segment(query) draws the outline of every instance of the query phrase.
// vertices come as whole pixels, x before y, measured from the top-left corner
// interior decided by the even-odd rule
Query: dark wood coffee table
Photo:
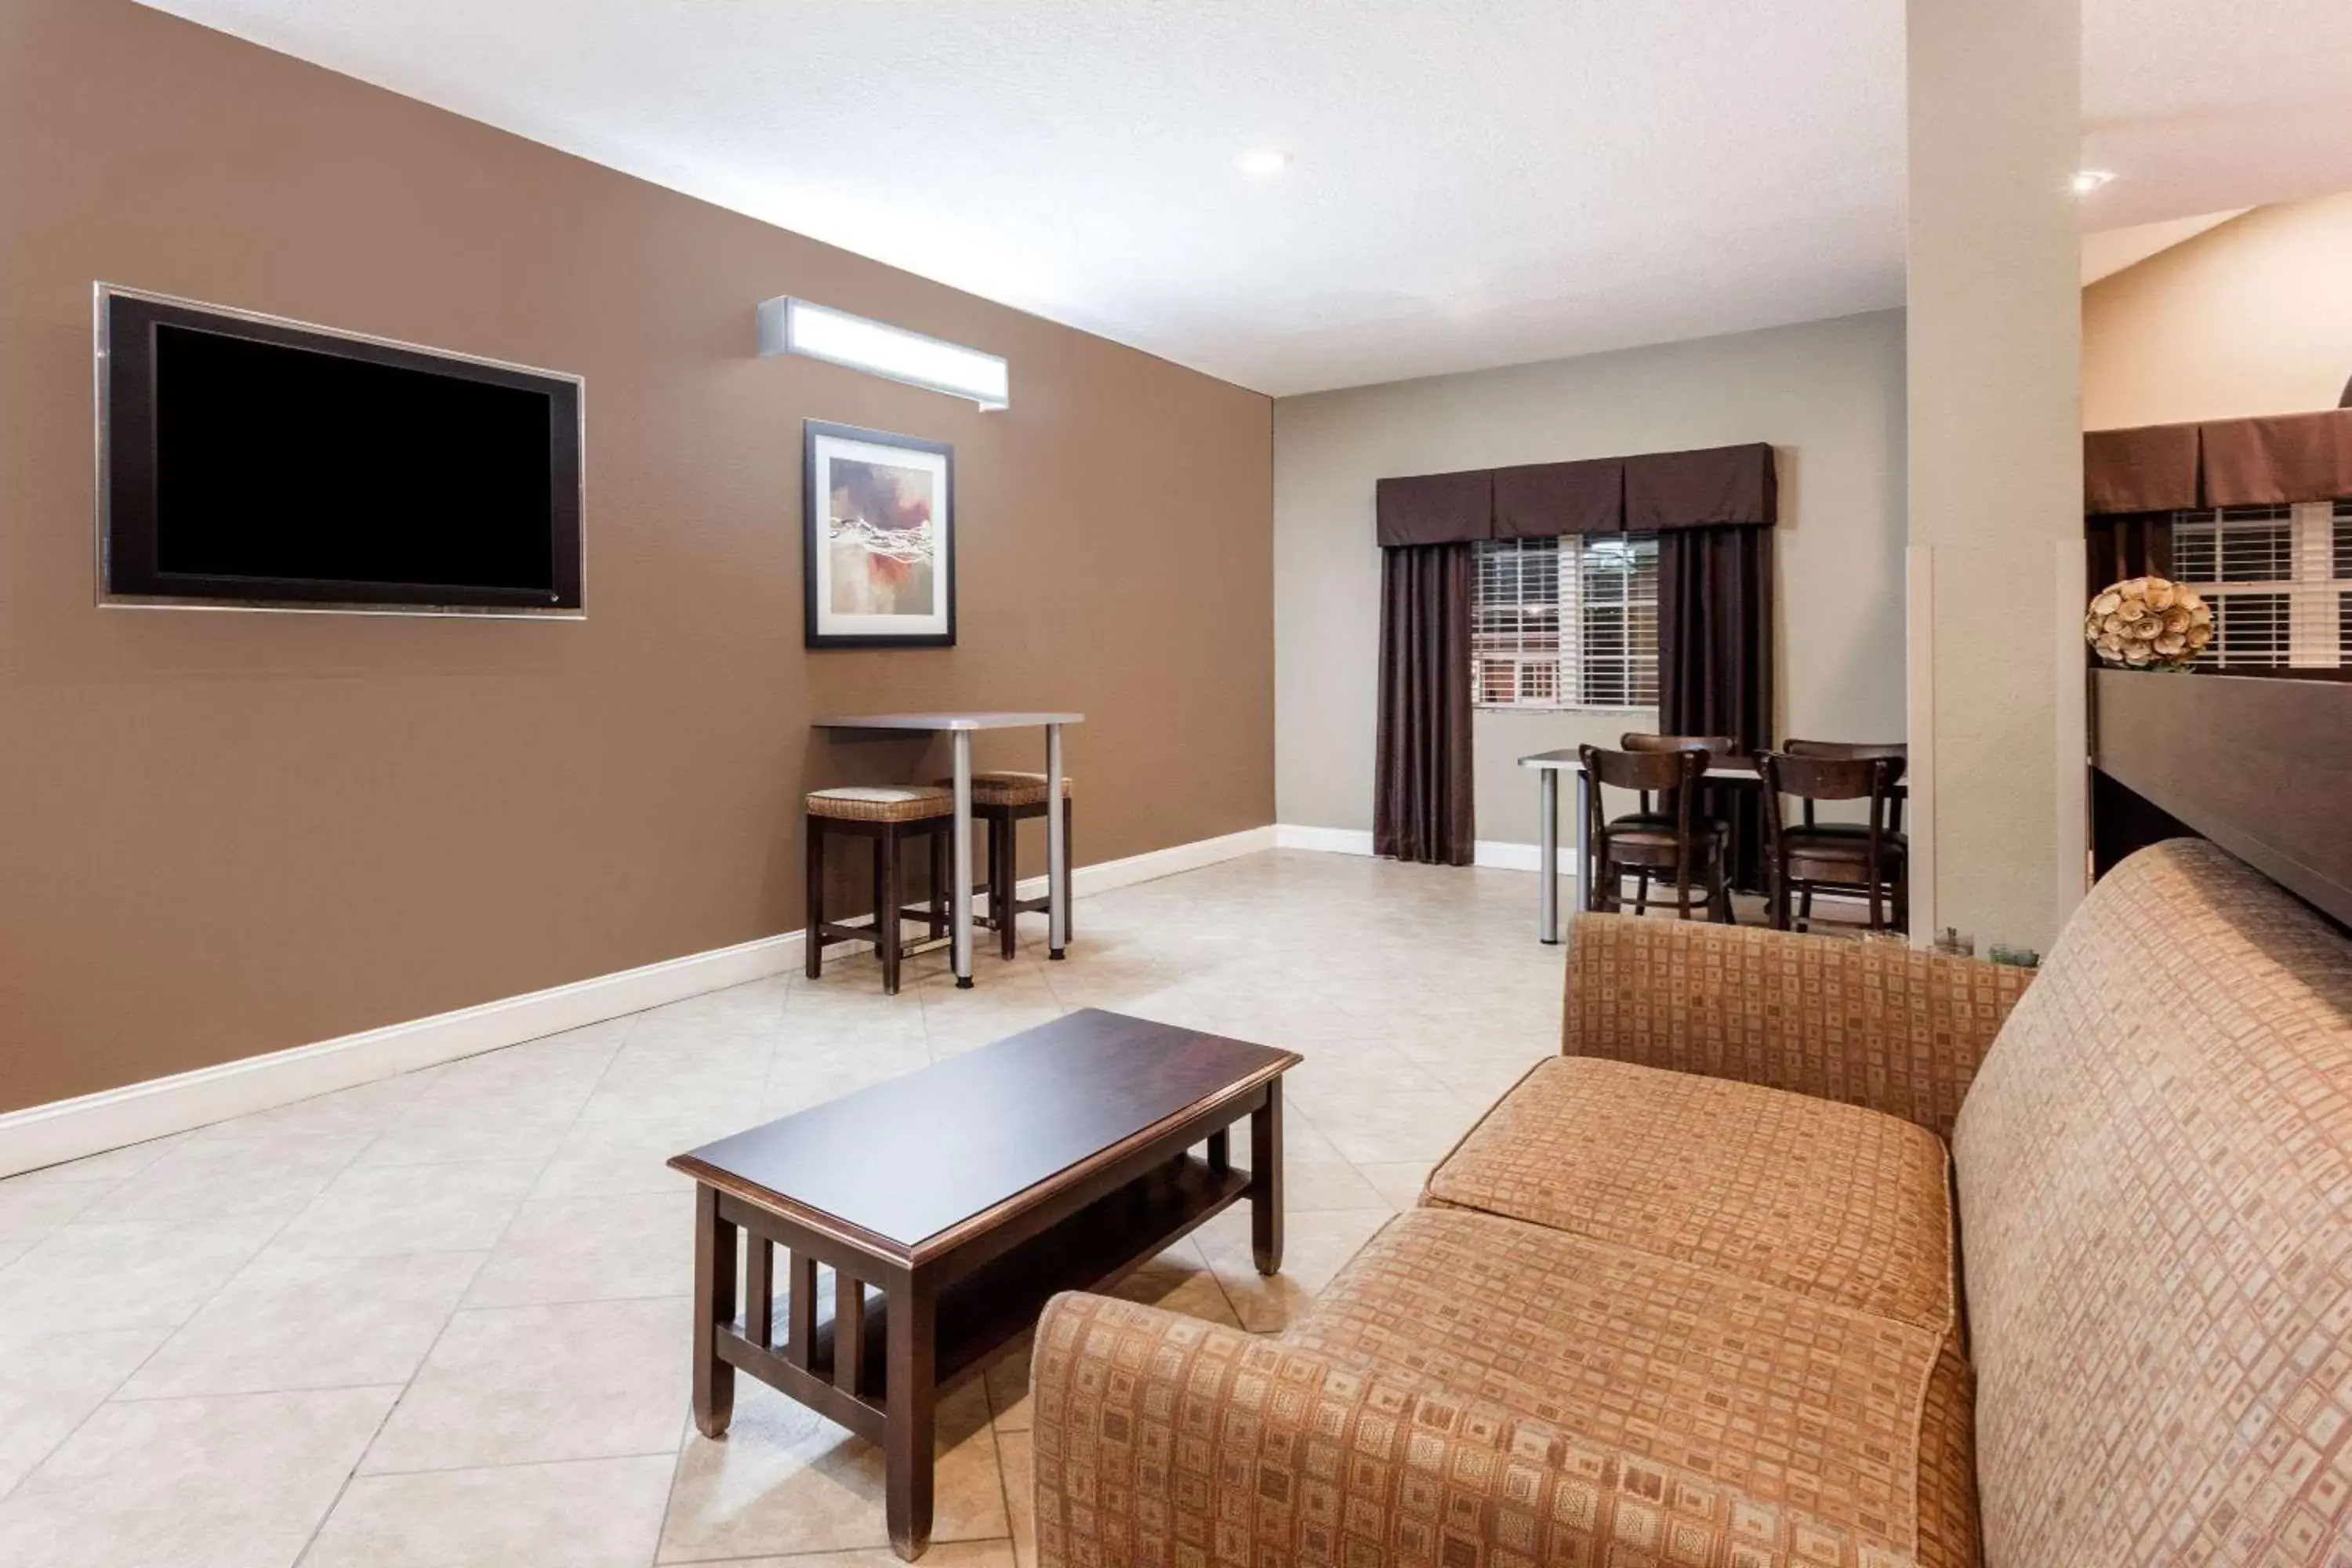
[[[921,1553],[932,1525],[935,1400],[1031,1328],[1049,1296],[1116,1280],[1244,1194],[1251,1199],[1255,1263],[1262,1274],[1278,1269],[1282,1247],[1281,1074],[1302,1059],[1294,1053],[1102,1011],[1084,1010],[939,1064],[672,1158],[668,1164],[697,1180],[693,1410],[698,1429],[715,1439],[728,1429],[739,1368],[886,1448],[887,1533],[902,1559]],[[1250,1119],[1250,1167],[1232,1167],[1228,1130]],[[782,1332],[775,1315],[775,1247],[786,1249]],[[830,1303],[817,1301],[819,1264],[834,1271]],[[749,1233],[739,1307],[738,1229]]]

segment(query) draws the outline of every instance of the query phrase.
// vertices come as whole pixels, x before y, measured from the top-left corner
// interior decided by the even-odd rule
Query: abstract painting
[[[954,528],[952,447],[945,443],[810,420],[804,427],[805,644],[811,647],[889,646],[946,647],[954,645]]]

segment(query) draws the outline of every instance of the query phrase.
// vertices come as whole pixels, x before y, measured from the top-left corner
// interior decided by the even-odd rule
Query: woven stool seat
[[[908,822],[950,816],[953,810],[952,792],[934,786],[838,786],[813,791],[805,797],[808,815],[835,819],[879,822]]]
[[[1020,806],[1044,804],[1047,796],[1047,782],[1045,773],[1005,770],[974,772],[971,781],[971,797],[975,806]],[[1072,795],[1071,779],[1066,774],[1062,781],[1064,798]],[[942,786],[951,788],[952,779],[939,781]]]

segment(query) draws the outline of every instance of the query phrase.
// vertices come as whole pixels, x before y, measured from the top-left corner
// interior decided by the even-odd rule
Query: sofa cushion
[[[1713,1481],[1763,1509],[1790,1509],[1845,1535],[1845,1552],[1916,1552],[1919,1563],[1964,1568],[1975,1549],[1965,1508],[1955,1516],[1948,1499],[1967,1497],[1966,1367],[1934,1331],[1646,1252],[1487,1215],[1423,1208],[1399,1216],[1372,1239],[1283,1339],[1371,1374],[1496,1406],[1576,1438]],[[1922,1438],[1928,1410],[1961,1415],[1958,1446],[1946,1421]]]
[[[1977,1393],[1977,1446],[1987,1561],[1994,1568],[2166,1563],[2336,1563],[2352,1531],[2352,945],[2282,892],[2210,845],[2182,839],[2140,852],[2105,878],[2078,910],[1986,1058],[1958,1120],[1954,1144]]]
[[[1945,1333],[1955,1325],[1947,1151],[1933,1132],[1878,1111],[1772,1089],[1589,1057],[1545,1060],[1489,1110],[1429,1177],[1424,1202],[1497,1214],[1704,1266]]]

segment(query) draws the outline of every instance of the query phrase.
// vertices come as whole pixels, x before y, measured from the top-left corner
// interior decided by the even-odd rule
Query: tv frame
[[[97,605],[103,608],[146,608],[572,620],[586,619],[585,380],[578,375],[99,281],[93,284]],[[152,308],[151,321],[184,314],[184,324],[202,328],[205,318],[228,319],[249,330],[241,336],[295,348],[340,353],[370,363],[444,374],[463,368],[497,373],[475,378],[492,384],[551,391],[559,400],[551,432],[559,458],[568,437],[575,486],[554,488],[557,604],[512,604],[513,589],[468,590],[444,584],[410,584],[419,597],[337,596],[339,593],[380,595],[387,585],[307,579],[191,578],[191,585],[205,591],[165,594],[115,589],[113,576],[117,437],[112,419],[111,304],[119,300]],[[251,593],[226,591],[237,582],[254,584]],[[562,400],[568,396],[572,418],[563,418]]]

